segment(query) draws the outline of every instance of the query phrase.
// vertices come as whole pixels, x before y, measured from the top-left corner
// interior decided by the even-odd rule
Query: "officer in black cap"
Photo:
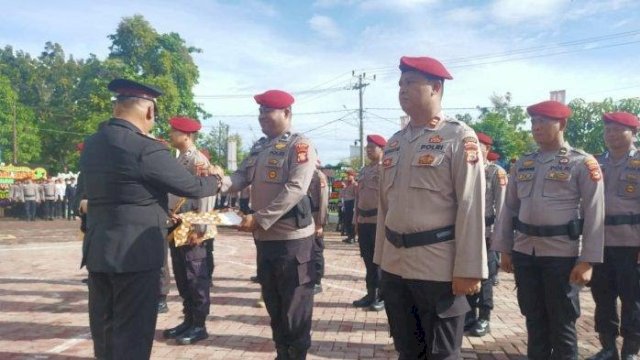
[[[167,193],[188,197],[197,198],[215,195],[221,183],[217,177],[194,177],[172,157],[167,146],[151,137],[149,133],[154,126],[157,109],[156,98],[162,94],[155,88],[125,79],[116,79],[109,84],[109,89],[117,94],[112,118],[96,133],[86,140],[80,163],[84,188],[77,191],[85,194],[89,205],[83,260],[89,271],[89,316],[95,356],[100,359],[146,359],[150,357],[157,317],[157,302],[159,277],[166,251]]]

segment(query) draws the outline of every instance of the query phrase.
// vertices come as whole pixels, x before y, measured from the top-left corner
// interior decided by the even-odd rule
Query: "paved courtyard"
[[[81,245],[77,222],[63,220],[29,223],[0,219],[0,359],[85,359],[93,357],[87,314],[87,287],[81,282],[87,271],[79,268]],[[191,346],[178,346],[161,338],[162,330],[181,322],[181,301],[173,285],[169,299],[170,313],[159,315],[152,359],[273,359],[275,355],[266,309],[254,307],[259,295],[259,286],[248,280],[255,272],[255,249],[251,237],[232,230],[222,230],[215,244],[215,268],[211,313],[207,322],[210,338]],[[323,282],[325,291],[315,297],[313,332],[309,359],[397,359],[395,351],[389,350],[390,341],[385,311],[377,313],[353,308],[350,303],[364,294],[364,268],[356,245],[345,245],[336,233],[329,233],[326,239],[326,277]],[[495,295],[496,308],[493,314],[492,334],[482,338],[464,337],[464,359],[525,359],[526,337],[523,319],[518,310],[512,276],[500,273],[500,282]],[[582,316],[578,322],[581,359],[597,352],[597,340],[593,328],[593,303],[588,290],[582,292]]]

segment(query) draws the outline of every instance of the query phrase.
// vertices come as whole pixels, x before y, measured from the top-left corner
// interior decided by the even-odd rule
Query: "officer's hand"
[[[187,240],[188,245],[193,246],[199,245],[201,243],[201,239],[202,237],[197,232],[193,231],[189,233]]]
[[[591,280],[592,274],[592,265],[587,262],[578,262],[574,267],[570,275],[570,282],[579,285],[585,285]]]
[[[208,169],[208,173],[212,176],[215,176],[224,177],[224,171],[221,167],[217,165],[211,164]]]
[[[316,226],[315,233],[318,238],[323,236],[323,227],[321,226]]]
[[[257,230],[258,226],[258,224],[253,216],[252,214],[243,216],[242,222],[238,225],[238,231],[251,232]]]
[[[80,201],[79,206],[79,213],[82,214],[86,214],[88,209],[88,200],[86,199],[84,199]]]
[[[508,273],[513,273],[513,265],[512,261],[511,254],[502,253],[501,256],[500,264],[500,268],[504,271]]]
[[[481,288],[481,279],[469,278],[454,277],[452,281],[452,289],[454,295],[471,295],[475,294],[479,292]]]

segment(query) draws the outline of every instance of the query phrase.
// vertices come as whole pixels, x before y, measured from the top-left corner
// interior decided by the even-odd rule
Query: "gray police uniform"
[[[262,294],[270,316],[274,340],[278,354],[286,354],[293,359],[304,358],[311,343],[310,331],[313,302],[313,289],[315,273],[312,258],[312,250],[315,230],[308,193],[308,189],[314,174],[316,161],[316,152],[309,140],[301,135],[287,132],[272,139],[262,138],[253,145],[249,155],[242,163],[237,171],[229,177],[224,177],[222,191],[237,191],[251,185],[251,205],[254,217],[259,226],[253,234],[256,241],[258,265],[258,279],[262,287]]]
[[[327,217],[328,207],[328,196],[329,198],[327,179],[325,174],[320,169],[316,169],[308,190],[308,194],[311,200],[312,213],[316,227],[321,227],[325,225]],[[324,274],[324,257],[323,253],[324,247],[324,234],[321,236],[315,236],[313,250],[313,260],[315,263],[316,274],[315,279],[315,284],[320,284]]]
[[[479,279],[488,277],[484,227],[485,178],[482,159],[478,152],[478,141],[474,131],[462,122],[445,119],[439,114],[435,126],[414,128],[410,125],[396,134],[386,144],[382,164],[374,262],[382,268],[380,285],[395,346],[402,359],[430,358],[445,359],[459,359],[462,340],[464,316],[470,308],[465,296],[453,296],[452,281],[454,277]]]
[[[602,262],[604,230],[604,202],[602,176],[597,161],[590,155],[565,144],[560,150],[551,152],[536,152],[525,155],[516,162],[514,174],[508,185],[504,208],[499,216],[492,243],[492,249],[512,256],[520,310],[527,320],[528,340],[528,358],[533,359],[543,359],[556,358],[577,359],[577,343],[575,323],[580,314],[579,297],[580,286],[569,283],[569,276],[577,261],[596,263]]]
[[[604,175],[605,199],[605,234],[604,263],[594,265],[591,289],[596,305],[595,314],[595,330],[603,337],[616,338],[619,334],[624,337],[623,353],[636,354],[640,345],[640,266],[638,262],[640,251],[640,152],[634,147],[619,161],[612,160],[607,152],[598,159]],[[617,298],[621,299],[621,314],[617,314]]]

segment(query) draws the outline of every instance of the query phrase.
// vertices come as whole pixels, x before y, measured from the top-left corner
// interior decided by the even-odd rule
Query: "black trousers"
[[[379,266],[373,262],[375,246],[376,230],[376,224],[358,223],[358,236],[360,255],[363,259],[366,270],[365,280],[368,294],[372,295],[375,289],[379,288],[380,274]]]
[[[258,278],[261,285],[263,298],[268,312],[270,316],[274,342],[279,352],[291,348],[295,349],[297,353],[305,353],[311,344],[311,332],[313,301],[313,285],[315,281],[315,271],[312,256],[313,242],[315,235],[306,238],[297,240],[267,241],[256,241],[258,264]]]
[[[489,278],[481,281],[481,289],[479,293],[467,296],[467,298],[471,307],[470,317],[476,318],[476,311],[479,307],[481,317],[485,320],[489,320],[490,312],[494,309],[493,294],[494,283],[498,270],[498,256],[497,252],[488,250],[487,252],[488,262]]]
[[[207,248],[204,242],[194,247],[189,245],[177,247],[171,245],[171,254],[174,277],[178,291],[183,300],[183,312],[185,316],[185,320],[192,323],[193,325],[203,327],[210,310],[210,289],[211,281],[209,275],[209,266],[207,262]]]
[[[98,359],[136,360],[149,359],[152,347],[157,317],[157,305],[159,269],[141,272],[125,273],[109,273],[89,272],[88,284],[89,290],[89,315],[91,332],[94,344],[94,354]]]
[[[320,284],[322,279],[324,275],[325,262],[323,253],[325,247],[324,240],[324,236],[315,236],[313,244],[313,258],[315,273],[315,284]]]
[[[625,338],[629,337],[636,340],[640,339],[640,266],[638,262],[638,255],[640,247],[604,247],[604,262],[594,266],[591,284],[591,291],[596,305],[595,312],[595,329],[598,333],[614,335],[621,335]],[[621,299],[621,315],[617,314],[617,298]]]
[[[36,216],[36,214],[37,204],[35,200],[26,200],[24,204],[25,214],[25,216],[27,221],[31,221],[35,220]]]
[[[171,277],[168,259],[170,251],[167,249],[165,256],[163,267],[160,270],[159,283],[158,281],[159,287],[159,291],[158,296],[164,300],[168,295],[170,291],[170,283]],[[169,248],[169,245],[166,246]]]
[[[344,200],[344,207],[345,209],[343,215],[343,230],[348,237],[351,238],[355,237],[354,231],[353,218],[354,212],[355,200]]]
[[[419,359],[440,360],[458,360],[460,356],[460,349],[462,342],[464,323],[464,315],[470,310],[466,297],[453,295],[451,282],[444,282],[404,279],[382,270],[380,283],[391,332],[395,347],[399,354],[399,360]]]
[[[214,271],[215,265],[213,253],[214,249],[214,240],[213,238],[204,241],[206,248],[207,252],[206,261],[207,262],[209,279],[211,280]]]
[[[54,216],[55,204],[54,200],[45,200],[44,203],[44,218],[47,219],[52,219]]]
[[[576,263],[576,257],[544,257],[513,252],[512,258],[517,289],[517,297],[521,312],[526,318],[526,323],[528,334],[528,344],[527,355],[529,359],[578,359],[576,326],[576,320],[580,315],[579,292],[581,287],[570,283],[569,278],[571,272]]]

